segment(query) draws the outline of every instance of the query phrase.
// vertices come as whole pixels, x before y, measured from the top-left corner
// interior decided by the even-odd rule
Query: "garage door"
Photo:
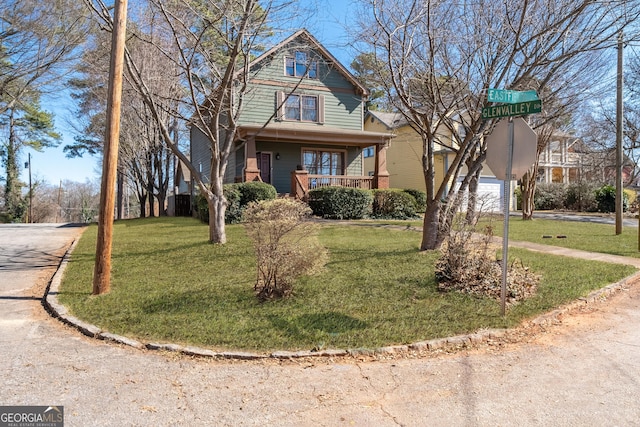
[[[502,204],[503,182],[494,178],[480,178],[480,181],[478,185],[477,196],[478,203],[477,204],[477,210],[483,212],[502,212]],[[465,192],[463,202],[461,206],[461,210],[466,210],[467,206],[467,192]],[[461,176],[460,181],[456,185],[459,189],[460,182],[465,178]]]

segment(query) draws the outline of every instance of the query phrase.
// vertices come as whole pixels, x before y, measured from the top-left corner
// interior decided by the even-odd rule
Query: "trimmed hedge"
[[[405,189],[401,190],[411,195],[415,200],[415,209],[417,213],[423,213],[426,209],[426,192],[418,190],[412,189]]]
[[[240,202],[240,206],[244,209],[249,203],[264,200],[271,200],[277,198],[277,191],[274,186],[267,183],[255,181],[257,182],[248,182],[237,184],[229,184],[235,186],[241,194]]]
[[[362,219],[367,217],[370,213],[373,200],[373,196],[370,191],[355,188],[341,187],[322,187],[309,191],[308,196],[308,203],[312,210],[314,215],[330,219]]]
[[[394,189],[379,189],[373,191],[372,218],[397,219],[403,220],[406,219],[412,219],[417,217],[417,203],[416,199],[413,195],[406,191]]]

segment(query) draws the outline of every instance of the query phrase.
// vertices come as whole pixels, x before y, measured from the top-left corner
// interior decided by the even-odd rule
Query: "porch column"
[[[385,189],[389,188],[389,173],[387,170],[387,161],[386,157],[388,145],[388,142],[384,142],[386,143],[376,145],[376,161],[374,171],[374,184],[375,188],[380,189]]]
[[[303,169],[299,169],[291,172],[291,195],[300,200],[304,200],[309,188],[308,181],[308,171]]]
[[[256,147],[255,136],[249,136],[245,144],[246,150],[245,169],[244,167],[243,181],[248,182],[255,181],[260,179],[260,171],[258,167],[257,162]]]

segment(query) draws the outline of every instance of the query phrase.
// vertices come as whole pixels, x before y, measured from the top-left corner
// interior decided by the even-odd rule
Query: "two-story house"
[[[364,188],[388,188],[388,173],[386,167],[386,148],[393,135],[387,132],[364,131],[363,125],[368,89],[359,83],[351,73],[307,31],[302,29],[258,57],[249,66],[250,74],[236,136],[235,149],[228,164],[225,182],[242,182],[260,180],[274,185],[279,193],[303,198],[309,190],[320,186],[337,185]],[[209,175],[209,142],[194,127],[191,134],[191,159],[206,179]],[[364,172],[363,149],[367,147],[374,147],[377,159],[372,177]]]
[[[583,161],[586,153],[581,149],[582,145],[578,138],[563,132],[558,131],[554,132],[550,141],[540,154],[539,158],[538,181],[546,183],[573,183],[579,180],[581,170],[583,166]]]

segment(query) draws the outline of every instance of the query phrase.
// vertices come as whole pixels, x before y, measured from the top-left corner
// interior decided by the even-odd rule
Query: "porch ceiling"
[[[386,145],[395,135],[388,133],[349,130],[339,129],[313,125],[310,126],[306,125],[283,123],[271,124],[266,127],[256,124],[243,125],[238,127],[238,137],[243,140],[253,136],[261,141],[312,143],[318,143],[330,145],[344,145],[364,147],[375,145]]]

